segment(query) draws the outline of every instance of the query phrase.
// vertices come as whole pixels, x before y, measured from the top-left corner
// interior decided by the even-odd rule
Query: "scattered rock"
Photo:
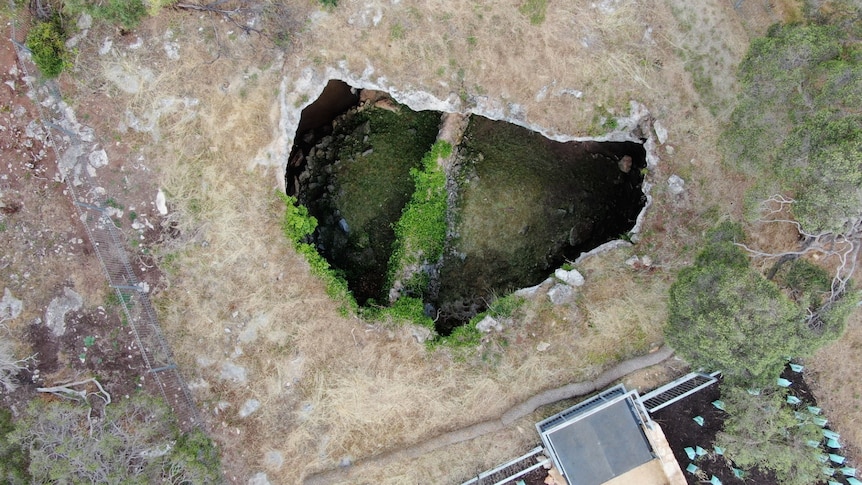
[[[98,55],[102,56],[106,55],[111,50],[113,42],[111,38],[107,37],[106,37],[100,47],[98,51]]]
[[[656,134],[659,144],[663,145],[667,142],[668,134],[667,130],[661,123],[661,122],[656,120],[653,125],[654,130]]]
[[[158,212],[162,215],[167,215],[168,212],[166,204],[166,198],[164,192],[159,188],[156,198],[155,202]]]
[[[641,263],[646,267],[651,267],[653,262],[650,256],[646,255],[645,255],[641,257]]]
[[[21,314],[23,307],[23,302],[13,296],[10,290],[6,287],[2,300],[0,300],[0,320],[17,318]]]
[[[246,369],[231,362],[225,362],[222,366],[220,377],[224,380],[229,380],[238,383],[243,384],[247,382],[247,373]]]
[[[260,408],[261,404],[260,400],[253,399],[249,399],[244,403],[239,412],[239,418],[245,418],[252,414]]]
[[[550,344],[546,342],[541,342],[536,346],[536,350],[539,352],[543,352],[547,350],[550,346]]]
[[[491,316],[487,315],[480,321],[476,325],[477,330],[484,333],[490,333],[492,329],[499,332],[503,330],[503,327],[501,323]]]
[[[96,169],[106,166],[108,163],[108,158],[107,153],[103,150],[97,150],[92,152],[88,156],[88,165],[87,170],[91,177],[94,177],[96,174]]]
[[[635,255],[625,260],[625,264],[631,267],[635,267],[639,265],[640,264],[640,260],[639,256]]]
[[[83,305],[83,298],[69,287],[64,289],[64,295],[53,299],[49,304],[47,309],[45,318],[46,324],[56,336],[62,336],[65,332],[65,317],[68,312],[79,310]]]
[[[684,187],[685,181],[680,177],[674,174],[668,178],[668,184],[670,192],[674,195],[679,195],[683,193],[685,189]]]
[[[585,282],[584,278],[577,270],[573,269],[568,271],[561,268],[555,271],[555,277],[567,284],[574,287],[582,286]]]
[[[251,320],[240,333],[238,338],[240,342],[246,344],[254,342],[258,337],[258,332],[269,325],[269,317],[265,314],[260,314]]]
[[[275,451],[270,451],[265,453],[263,463],[264,461],[264,465],[273,470],[278,470],[282,467],[284,462],[284,458],[281,452]]]
[[[428,328],[422,326],[416,325],[412,325],[410,331],[412,336],[416,339],[417,343],[421,344],[433,338],[432,331]]]
[[[548,291],[548,297],[554,305],[561,305],[570,301],[574,294],[574,289],[567,284],[558,283]]]
[[[269,481],[266,472],[258,472],[248,481],[248,485],[271,485],[270,481]]]
[[[93,21],[92,16],[86,13],[82,13],[77,20],[76,26],[80,30],[85,30],[91,28]]]
[[[179,49],[179,44],[176,42],[165,42],[163,47],[168,58],[172,60],[180,60]]]

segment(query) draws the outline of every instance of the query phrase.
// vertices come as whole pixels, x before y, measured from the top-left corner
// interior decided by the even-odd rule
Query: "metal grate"
[[[544,420],[536,424],[537,429],[540,435],[546,431],[566,421],[571,417],[602,405],[608,401],[625,394],[627,392],[622,384],[620,384],[603,392],[585,400],[566,410],[558,414]]]
[[[183,430],[187,431],[203,425],[188,388],[178,370],[169,347],[162,334],[155,312],[147,295],[133,270],[125,251],[123,238],[106,212],[107,204],[107,192],[92,180],[88,168],[88,156],[96,146],[91,132],[84,128],[81,136],[63,126],[67,119],[63,111],[65,107],[57,83],[52,79],[37,87],[33,85],[32,67],[26,62],[29,52],[23,44],[23,38],[13,22],[11,39],[20,60],[19,66],[26,75],[31,92],[36,93],[35,105],[39,110],[42,124],[51,137],[49,143],[53,148],[59,165],[63,165],[66,186],[97,257],[120,302],[125,320],[133,330],[137,344],[148,370],[148,376],[155,381],[165,402],[172,408]]]
[[[462,485],[502,485],[513,481],[548,463],[549,459],[541,456],[543,448],[539,446],[522,456],[498,467],[481,473],[474,478],[463,483]]]
[[[717,382],[716,374],[713,375],[700,373],[689,373],[689,374],[658,388],[646,394],[640,398],[645,408],[651,413],[659,410]]]

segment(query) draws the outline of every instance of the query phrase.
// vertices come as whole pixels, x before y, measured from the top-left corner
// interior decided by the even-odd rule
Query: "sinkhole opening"
[[[520,126],[473,115],[460,122],[457,144],[444,152],[437,150],[442,121],[453,115],[431,111],[412,111],[383,92],[355,89],[342,81],[331,80],[316,101],[304,109],[285,175],[287,193],[297,198],[319,222],[309,241],[345,280],[358,303],[363,306],[387,306],[403,296],[422,300],[426,314],[435,320],[437,333],[445,335],[486,309],[491,301],[519,288],[537,285],[566,261],[611,240],[623,237],[632,229],[646,201],[642,188],[647,155],[641,142],[557,142]],[[442,238],[436,253],[407,238],[423,237],[436,230]],[[433,195],[434,184],[442,185],[443,197]],[[428,157],[433,146],[442,156]]]

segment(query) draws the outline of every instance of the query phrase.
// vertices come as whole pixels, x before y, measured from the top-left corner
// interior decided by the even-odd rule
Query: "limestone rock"
[[[539,352],[543,352],[547,350],[550,346],[551,345],[547,342],[541,342],[536,346],[536,350]]]
[[[220,376],[224,380],[230,380],[237,383],[243,384],[247,382],[247,372],[245,368],[228,361],[228,362],[223,363]]]
[[[164,192],[160,188],[157,193],[155,203],[158,211],[162,216],[167,215],[168,212],[166,204],[166,197]]]
[[[245,418],[252,414],[260,408],[261,404],[260,400],[254,399],[249,399],[244,403],[239,412],[239,418]]]
[[[629,173],[632,167],[633,161],[632,157],[628,155],[623,156],[618,162],[618,169],[624,173]]]
[[[499,332],[503,330],[503,327],[501,323],[491,316],[487,315],[479,322],[476,325],[477,330],[484,333],[490,333],[492,329]]]
[[[555,271],[555,277],[567,284],[574,287],[582,286],[585,281],[583,277],[577,270],[573,269],[568,271],[561,268]]]
[[[659,121],[655,121],[653,125],[654,130],[656,134],[659,144],[663,145],[667,142],[668,134],[667,130]]]
[[[47,325],[56,336],[62,336],[65,332],[65,316],[70,311],[75,311],[81,308],[83,304],[83,300],[81,296],[68,287],[64,289],[64,295],[53,299],[49,304],[46,311],[45,320]]]
[[[554,305],[561,305],[570,301],[574,294],[573,288],[567,284],[558,283],[548,291],[548,297]]]
[[[267,451],[264,456],[264,465],[273,470],[278,470],[282,467],[284,462],[284,458],[282,453],[277,451]]]
[[[6,287],[2,300],[0,300],[0,320],[17,318],[21,313],[23,309],[23,302],[13,296],[10,290]]]
[[[677,175],[673,174],[668,179],[668,184],[670,192],[674,195],[679,195],[683,193],[685,189],[684,186],[685,182],[682,178]]]
[[[271,483],[268,479],[266,472],[258,472],[248,480],[248,485],[271,485]]]

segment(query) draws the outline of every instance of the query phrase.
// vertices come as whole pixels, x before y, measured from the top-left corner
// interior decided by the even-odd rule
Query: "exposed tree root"
[[[303,485],[321,485],[333,483],[345,483],[362,468],[370,466],[384,466],[393,462],[413,459],[441,448],[476,438],[486,434],[502,430],[541,407],[562,400],[585,395],[604,388],[623,377],[638,370],[658,364],[673,355],[673,350],[667,345],[657,351],[622,362],[602,373],[594,380],[570,384],[540,393],[509,409],[498,418],[474,424],[470,426],[442,434],[411,446],[384,452],[358,461],[348,467],[328,470],[310,475],[303,480]]]

